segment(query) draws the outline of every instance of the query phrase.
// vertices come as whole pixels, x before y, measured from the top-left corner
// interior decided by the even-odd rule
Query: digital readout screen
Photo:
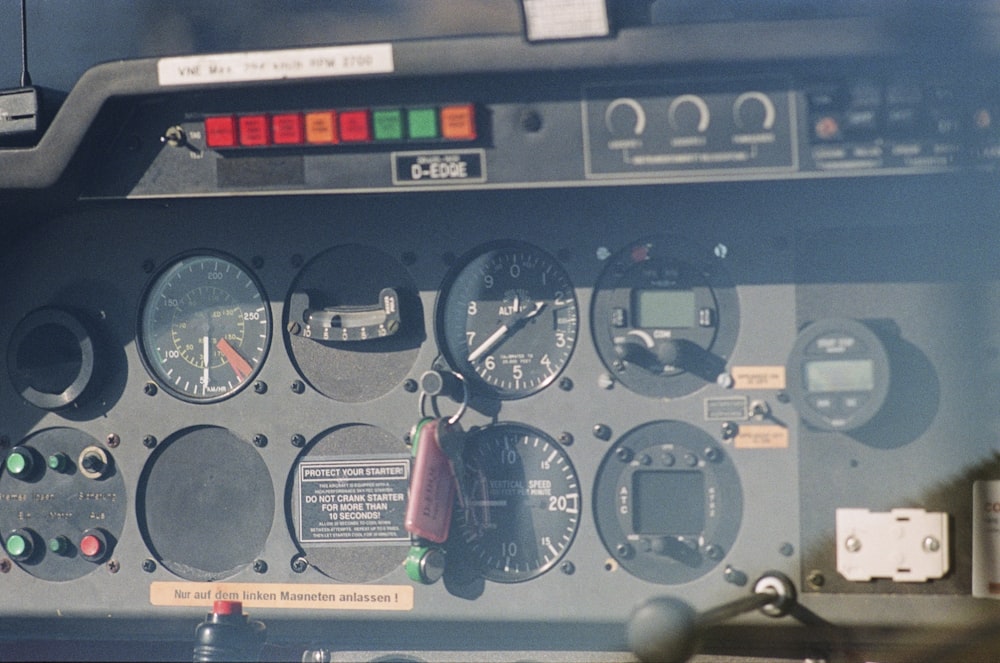
[[[639,535],[680,536],[694,536],[702,533],[705,527],[705,478],[701,471],[638,471],[633,474],[633,530]]]
[[[807,391],[812,392],[837,392],[870,391],[874,390],[874,362],[870,359],[858,359],[854,360],[836,360],[808,361],[805,365],[805,379]]]
[[[694,326],[696,321],[696,311],[695,292],[688,290],[651,289],[640,289],[633,292],[633,306],[636,326],[644,328],[689,328]]]

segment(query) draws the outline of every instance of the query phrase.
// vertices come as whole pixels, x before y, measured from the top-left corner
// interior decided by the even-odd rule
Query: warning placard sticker
[[[297,479],[299,485],[298,516],[298,539],[301,544],[408,542],[410,537],[404,526],[410,467],[409,457],[392,459],[304,460],[299,465]]]
[[[150,604],[157,606],[176,606],[211,607],[216,600],[240,600],[245,608],[355,610],[407,611],[412,610],[414,602],[413,586],[336,585],[326,584],[218,583],[194,584],[187,582],[158,581],[150,584]]]

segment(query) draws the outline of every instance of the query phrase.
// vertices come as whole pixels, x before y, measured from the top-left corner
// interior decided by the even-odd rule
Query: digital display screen
[[[688,290],[651,289],[642,289],[634,292],[635,323],[637,327],[648,328],[689,328],[695,326],[696,320],[696,309],[695,292]]]
[[[638,471],[633,474],[632,511],[634,532],[641,535],[674,536],[694,536],[702,533],[705,527],[705,479],[702,471]]]
[[[870,391],[874,390],[874,362],[870,359],[858,359],[854,360],[834,360],[810,361],[805,363],[805,379],[807,392],[837,392]]]

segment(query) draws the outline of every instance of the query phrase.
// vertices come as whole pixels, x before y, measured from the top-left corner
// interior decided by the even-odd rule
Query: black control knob
[[[779,617],[786,615],[796,605],[796,593],[793,583],[783,574],[772,571],[762,577],[755,583],[753,593],[699,614],[690,605],[679,599],[671,597],[656,597],[637,607],[627,623],[627,636],[630,648],[641,661],[654,661],[662,663],[683,663],[696,653],[703,632],[708,628],[726,621],[744,613],[759,609],[768,616]]]
[[[197,662],[226,661],[259,661],[259,652],[266,638],[266,625],[259,621],[250,621],[242,609],[242,601],[220,601],[214,603],[213,612],[207,615],[206,619],[196,627],[196,642],[193,653],[193,660]]]

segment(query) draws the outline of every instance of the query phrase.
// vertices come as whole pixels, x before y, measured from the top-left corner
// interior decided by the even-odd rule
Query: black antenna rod
[[[27,29],[26,8],[26,0],[21,0],[21,27],[22,59],[21,86],[26,87],[31,85],[31,78],[28,69]]]

